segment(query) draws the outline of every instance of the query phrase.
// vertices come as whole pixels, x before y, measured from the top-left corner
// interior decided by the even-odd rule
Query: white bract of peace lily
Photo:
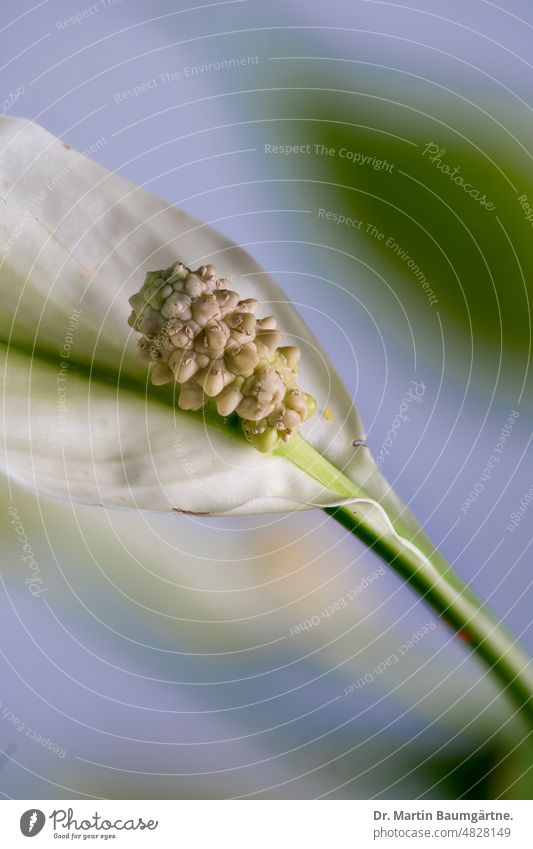
[[[228,515],[300,510],[314,507],[333,508],[336,519],[375,550],[464,637],[495,672],[529,721],[533,723],[533,674],[529,660],[497,620],[452,571],[387,484],[367,448],[359,415],[326,354],[279,287],[246,253],[212,228],[93,162],[31,122],[5,117],[0,118],[1,233],[0,238],[0,342],[3,387],[2,465],[7,475],[38,492],[75,502],[145,510]],[[163,386],[152,386],[147,365],[139,361],[135,330],[127,325],[130,298],[138,292],[150,271],[172,268],[178,259],[191,269],[214,264],[243,300],[256,299],[263,315],[273,314],[286,346],[300,347],[299,385],[316,400],[316,410],[268,454],[247,442],[235,413],[226,417],[216,410],[181,410],[174,380]],[[253,396],[243,407],[244,419],[256,416]],[[181,405],[197,406],[195,389]],[[206,395],[215,389],[202,381]]]
[[[83,156],[36,124],[17,118],[0,119],[0,166],[2,199],[0,280],[2,309],[0,323],[4,386],[3,431],[5,443],[2,464],[8,475],[39,492],[74,501],[118,507],[234,515],[332,506],[355,497],[321,482],[312,467],[309,474],[282,456],[260,453],[246,443],[237,429],[203,415],[180,411],[172,392],[151,388],[146,366],[137,360],[136,334],[127,326],[128,298],[138,290],[148,271],[173,265],[179,256],[190,268],[213,262],[243,298],[256,298],[265,314],[274,314],[286,345],[297,345],[302,351],[298,382],[317,399],[317,412],[301,430],[309,446],[371,495],[382,496],[388,489],[366,446],[353,447],[354,440],[365,440],[357,409],[324,351],[274,280],[245,252],[212,228]]]

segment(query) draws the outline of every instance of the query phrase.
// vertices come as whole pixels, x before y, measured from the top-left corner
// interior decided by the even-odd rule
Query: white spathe
[[[166,267],[179,259],[190,267],[213,262],[219,274],[230,277],[241,298],[254,297],[263,305],[261,314],[276,313],[286,344],[298,344],[302,350],[299,384],[317,398],[318,411],[301,431],[311,445],[357,482],[370,476],[382,491],[379,474],[366,448],[354,449],[352,440],[365,438],[357,411],[323,349],[274,281],[245,252],[209,226],[84,157],[34,123],[21,119],[2,117],[0,121],[0,168],[2,215],[0,221],[0,348],[4,399],[2,466],[8,475],[41,493],[79,502],[164,511],[236,514],[294,510],[340,503],[339,495],[325,488],[283,458],[260,454],[238,437],[206,425],[201,416],[181,412],[163,389],[159,401],[148,388],[147,367],[136,360],[136,334],[127,326],[128,300],[149,270]]]

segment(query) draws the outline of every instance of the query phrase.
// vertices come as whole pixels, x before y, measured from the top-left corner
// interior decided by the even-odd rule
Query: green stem
[[[278,452],[327,488],[352,501],[341,506],[324,508],[328,513],[381,557],[461,636],[499,679],[505,692],[512,696],[520,713],[533,725],[533,664],[503,625],[463,582],[412,519],[409,513],[390,492],[383,498],[372,497],[321,455],[300,437],[294,437]]]

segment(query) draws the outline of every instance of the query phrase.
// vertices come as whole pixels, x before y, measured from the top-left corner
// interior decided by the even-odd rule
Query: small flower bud
[[[239,301],[239,308],[241,312],[248,312],[254,314],[258,307],[258,301],[253,298],[250,298]]]
[[[156,336],[161,331],[164,326],[164,319],[160,313],[152,313],[145,316],[146,310],[146,306],[143,314],[143,318],[140,327],[142,333],[147,337]]]
[[[197,411],[203,407],[205,402],[205,396],[200,386],[195,381],[189,381],[181,386],[179,395],[178,404],[181,410],[186,410]]]
[[[274,409],[275,405],[272,403],[269,404],[261,402],[254,396],[247,396],[240,402],[237,408],[237,413],[244,419],[254,422],[256,422],[268,416]]]
[[[227,416],[234,412],[242,399],[243,398],[241,390],[243,382],[243,378],[237,376],[230,384],[223,389],[216,399],[216,404],[218,413],[223,416]]]
[[[173,370],[176,380],[180,383],[186,382],[192,377],[209,362],[209,357],[199,354],[195,352],[178,350],[174,353],[170,355],[169,362],[169,367]]]
[[[220,358],[204,368],[196,376],[196,380],[202,388],[205,394],[209,397],[216,397],[233,378],[235,376],[224,367],[224,361]]]
[[[195,321],[202,326],[203,326],[213,319],[220,317],[220,311],[216,299],[212,293],[204,293],[197,299],[193,301],[192,308],[192,316]]]
[[[233,311],[236,307],[239,301],[237,293],[227,290],[214,291],[214,295],[221,311],[222,315],[224,316]]]
[[[307,402],[307,412],[305,418],[306,419],[310,418],[316,411],[316,399],[310,393],[305,393]]]
[[[187,331],[187,327],[184,325],[181,329],[174,333],[169,337],[172,344],[175,348],[185,349],[192,348],[193,344],[193,339],[191,335]]]
[[[144,306],[144,298],[141,292],[132,295],[129,299],[129,303],[136,314],[140,313]]]
[[[264,356],[275,352],[281,340],[281,332],[274,330],[261,330],[257,333],[256,340],[259,350],[262,351]]]
[[[161,309],[161,314],[166,318],[177,317],[185,320],[191,318],[191,298],[183,293],[179,292],[173,292],[165,301]]]
[[[151,380],[154,385],[162,385],[174,380],[174,375],[167,362],[160,361],[155,366],[151,374]]]
[[[190,273],[188,269],[181,262],[177,262],[174,267],[170,270],[170,274],[168,279],[177,280],[184,280],[188,277]]]
[[[214,265],[209,264],[209,265],[202,266],[199,268],[197,273],[205,280],[216,279],[216,270]]]
[[[194,274],[190,274],[184,284],[184,291],[192,298],[196,298],[200,296],[205,289],[204,285],[200,279]]]
[[[279,347],[277,352],[282,355],[285,359],[287,365],[291,370],[296,371],[301,357],[301,352],[299,348],[295,346]]]
[[[202,340],[209,352],[214,354],[223,352],[229,335],[229,330],[226,324],[219,321],[213,321],[206,326],[204,331]]]
[[[285,402],[288,407],[299,413],[305,413],[307,410],[307,399],[305,393],[297,389],[293,389],[286,394],[285,398]]]
[[[277,324],[277,320],[275,316],[268,316],[264,318],[257,321],[257,327],[262,330],[272,330],[276,328]]]
[[[245,374],[253,371],[259,362],[259,358],[256,346],[253,343],[242,346],[238,346],[231,349],[229,353],[226,353],[225,360],[226,365],[229,370],[237,374]]]
[[[253,444],[255,448],[263,453],[270,453],[275,449],[280,441],[280,437],[274,428],[268,428],[258,433],[254,432],[260,429],[252,425],[254,424],[245,421],[243,424],[243,430],[248,440]]]
[[[149,363],[153,361],[153,356],[151,350],[151,345],[150,340],[143,336],[138,343],[138,353],[137,358],[140,362]]]

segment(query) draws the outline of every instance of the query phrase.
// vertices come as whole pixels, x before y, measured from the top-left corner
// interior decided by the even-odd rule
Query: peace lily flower
[[[533,717],[533,678],[529,661],[492,616],[462,584],[385,481],[367,446],[359,415],[326,354],[275,282],[247,254],[212,228],[84,157],[30,121],[0,118],[0,169],[2,183],[0,325],[4,402],[2,466],[9,476],[43,494],[80,502],[115,507],[225,515],[324,508],[392,565],[486,660],[523,710]]]

